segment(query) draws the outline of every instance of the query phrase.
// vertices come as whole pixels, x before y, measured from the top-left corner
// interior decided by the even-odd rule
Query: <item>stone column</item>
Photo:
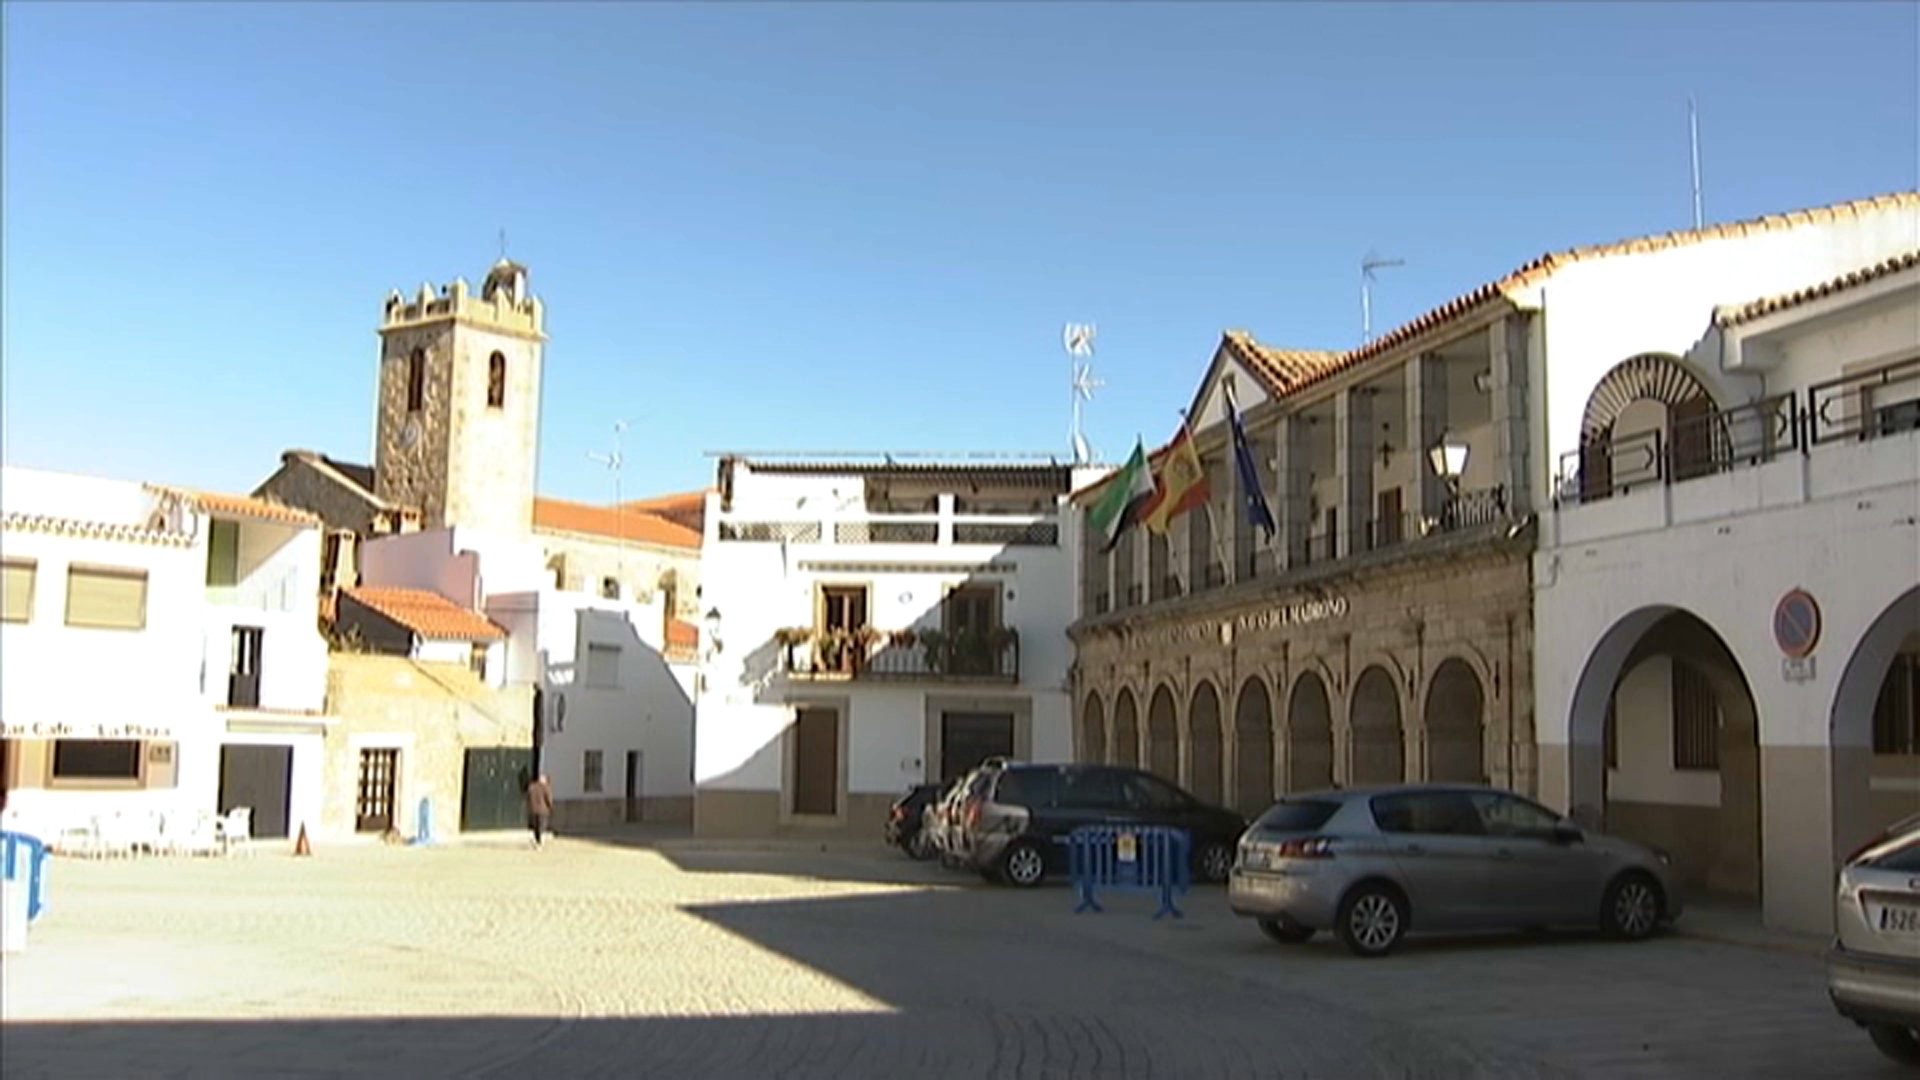
[[[1336,397],[1335,422],[1336,473],[1339,490],[1339,533],[1335,550],[1343,557],[1366,550],[1366,529],[1373,512],[1373,469],[1372,448],[1374,439],[1373,398],[1363,388],[1349,388]]]
[[[1493,429],[1493,451],[1496,467],[1494,483],[1506,486],[1509,513],[1517,517],[1526,513],[1532,504],[1532,478],[1534,470],[1529,419],[1528,323],[1525,317],[1512,315],[1488,328],[1491,365],[1491,410]]]
[[[1407,415],[1405,429],[1409,434],[1409,451],[1415,455],[1416,482],[1413,486],[1411,510],[1422,523],[1440,519],[1450,493],[1446,481],[1431,464],[1431,449],[1447,434],[1448,420],[1447,411],[1448,391],[1446,363],[1438,357],[1427,354],[1414,358],[1405,367]]]
[[[1310,476],[1311,452],[1309,440],[1310,425],[1304,416],[1282,414],[1276,422],[1273,439],[1275,455],[1272,463],[1276,478],[1273,506],[1276,523],[1278,527],[1276,569],[1298,565],[1306,561],[1306,547],[1313,525],[1310,509]]]

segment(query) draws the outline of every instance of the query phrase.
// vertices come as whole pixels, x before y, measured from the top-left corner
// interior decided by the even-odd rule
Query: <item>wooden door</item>
[[[261,659],[264,631],[260,627],[234,626],[231,630],[229,686],[227,704],[236,708],[258,708],[260,701]]]
[[[1401,487],[1394,487],[1378,492],[1373,537],[1375,547],[1399,544],[1404,538],[1403,525],[1404,517]]]
[[[643,752],[629,749],[626,753],[625,790],[625,821],[629,823],[642,821],[642,796]]]
[[[836,710],[829,708],[801,708],[794,725],[793,814],[833,816],[838,810],[839,764],[839,718]]]
[[[289,745],[261,745],[227,744],[222,746],[218,809],[223,815],[237,808],[251,808],[251,835],[256,838],[286,838],[289,834],[290,799],[293,747]]]
[[[367,748],[360,751],[356,806],[356,831],[383,833],[394,826],[397,779],[397,761],[399,752],[397,748]]]

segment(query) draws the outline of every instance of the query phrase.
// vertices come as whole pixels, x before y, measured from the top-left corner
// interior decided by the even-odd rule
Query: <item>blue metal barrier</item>
[[[1159,891],[1161,904],[1153,919],[1169,914],[1177,918],[1185,916],[1174,904],[1173,895],[1188,893],[1192,882],[1191,839],[1185,830],[1155,826],[1116,826],[1100,825],[1077,828],[1068,837],[1070,877],[1080,901],[1074,913],[1105,911],[1096,900],[1096,889]]]
[[[49,858],[46,844],[38,838],[19,832],[0,832],[0,876],[12,881],[26,880],[28,891],[28,922],[37,920],[46,907],[47,897]]]

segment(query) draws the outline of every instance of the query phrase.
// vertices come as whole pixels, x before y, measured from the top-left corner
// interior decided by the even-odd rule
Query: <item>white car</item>
[[[1864,1027],[1875,1045],[1889,1058],[1920,1069],[1920,815],[1914,815],[1889,828],[1846,862],[1839,874],[1835,913],[1836,937],[1827,957],[1829,995],[1838,1013]]]

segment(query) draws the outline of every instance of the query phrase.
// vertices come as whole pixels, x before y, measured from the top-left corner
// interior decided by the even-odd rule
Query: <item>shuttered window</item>
[[[1677,770],[1717,770],[1719,766],[1719,712],[1712,688],[1705,675],[1689,664],[1676,660],[1672,664],[1671,706],[1673,729],[1673,767]]]
[[[620,669],[621,649],[618,645],[588,644],[584,684],[591,688],[618,688],[620,684]]]
[[[232,586],[238,583],[239,537],[239,523],[231,520],[216,520],[211,523],[209,531],[208,556],[206,585],[216,587]]]
[[[66,624],[75,627],[139,630],[144,628],[146,619],[147,575],[143,570],[73,566],[69,569],[67,595]]]
[[[0,565],[0,620],[8,622],[26,622],[31,620],[37,567],[33,562],[15,560]]]

